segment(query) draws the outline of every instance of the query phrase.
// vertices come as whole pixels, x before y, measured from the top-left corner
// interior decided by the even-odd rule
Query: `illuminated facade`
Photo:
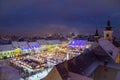
[[[60,45],[60,41],[58,40],[39,40],[36,42],[24,42],[26,41],[22,42],[13,41],[12,44],[6,45],[0,45],[0,59],[6,58],[17,57],[21,55],[31,54],[40,53],[40,51],[49,50],[50,50],[54,47],[56,47],[59,43]]]
[[[110,24],[110,20],[107,21],[107,26],[105,27],[104,34],[104,38],[110,41],[111,42],[113,42],[113,33],[112,28]]]
[[[14,55],[16,54],[14,50],[16,49],[12,47],[14,46],[10,45],[0,45],[0,59],[4,58],[8,58],[16,56]]]
[[[119,64],[120,62],[120,51],[116,58],[115,62]]]

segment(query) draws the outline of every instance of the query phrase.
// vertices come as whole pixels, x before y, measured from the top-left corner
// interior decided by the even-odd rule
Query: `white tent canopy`
[[[22,42],[13,41],[12,44],[15,48],[21,47],[28,46],[27,42],[26,41]]]
[[[0,51],[4,51],[13,50],[14,49],[12,45],[0,45]]]
[[[39,46],[38,42],[28,42],[28,44],[30,47],[35,46],[39,47],[37,46]]]

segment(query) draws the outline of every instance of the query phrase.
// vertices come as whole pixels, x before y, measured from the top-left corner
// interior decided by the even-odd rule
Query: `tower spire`
[[[97,27],[96,29],[95,36],[99,36]]]
[[[107,25],[105,28],[105,30],[109,31],[112,30],[111,24],[110,21],[110,16],[108,16]]]
[[[108,16],[107,26],[110,27],[110,16]]]
[[[99,37],[98,29],[96,27],[96,31],[94,36],[95,42],[98,42],[100,35]]]
[[[113,33],[112,28],[110,22],[110,17],[108,15],[107,26],[105,27],[104,34],[104,38],[110,40],[108,41],[113,42]]]

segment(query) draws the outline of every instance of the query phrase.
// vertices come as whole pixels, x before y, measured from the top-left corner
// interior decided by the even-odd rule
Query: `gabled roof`
[[[110,62],[114,60],[105,52],[105,51],[99,44],[97,47],[93,49],[93,51],[96,57],[99,61],[110,61]]]
[[[29,45],[33,45],[38,44],[38,42],[28,42]]]
[[[43,80],[69,80],[70,77],[70,80],[94,80],[92,79],[81,75],[76,72],[72,72],[74,71],[71,72],[70,70],[66,69],[71,67],[73,68],[77,70],[75,71],[79,71],[79,66],[77,65],[72,67],[72,66],[73,65],[70,66],[68,63],[67,67],[66,66],[67,62],[63,62],[63,63],[58,64],[54,66],[52,70],[50,72]],[[82,63],[79,63],[80,66]],[[87,67],[88,67],[88,66],[87,65]],[[81,68],[80,67],[80,69],[81,69]]]
[[[67,80],[68,76],[68,72],[66,68],[65,67],[65,63],[63,63],[65,62],[61,63],[55,66],[63,80]]]
[[[99,56],[108,56],[108,53],[107,55],[103,48],[99,45],[93,49],[94,53],[95,54]]]
[[[58,64],[54,66],[52,70],[50,72],[43,80],[67,80],[68,76],[68,72],[66,68],[65,67],[65,63],[64,62],[59,64]]]
[[[14,49],[12,45],[0,45],[0,51],[4,51],[13,50]]]
[[[60,44],[60,40],[46,40],[48,44],[52,45],[55,44]]]
[[[19,45],[17,41],[12,41],[12,43],[13,47],[18,48]]]
[[[112,61],[116,59],[115,58],[117,55],[119,51],[119,49],[117,48],[111,43],[107,40],[107,41],[103,39],[100,39],[99,42],[100,44],[95,46],[95,47],[90,50],[85,52],[78,56],[74,57],[71,59],[62,63],[56,65],[55,67],[55,71],[57,71],[57,74],[59,75],[55,75],[61,78],[63,79],[61,80],[66,80],[71,75],[72,78],[71,79],[76,76],[76,77],[80,77],[80,75],[81,75],[85,75],[90,73],[91,75],[91,72],[101,63],[98,63],[99,61],[112,60]],[[112,55],[110,55],[112,54],[107,51],[111,50],[113,51]],[[86,79],[82,76],[81,79],[82,80],[88,80]],[[91,66],[93,68],[95,68],[92,70],[90,70]],[[65,62],[66,64],[68,66],[65,66]],[[55,73],[55,72],[54,72],[53,77]],[[68,73],[71,72],[70,74]],[[57,79],[60,80],[62,79]]]
[[[37,48],[41,46],[37,43],[39,42],[28,42],[28,44],[29,46],[35,48],[33,47]]]
[[[14,41],[13,40],[12,45],[17,48],[19,47],[28,46],[27,42],[26,41],[20,42]]]
[[[28,45],[26,41],[22,42],[18,42],[19,46],[28,46]]]
[[[93,51],[90,51],[86,53],[83,53],[80,55],[71,59],[72,60],[68,60],[68,70],[71,72],[80,74],[84,74],[84,71],[93,63],[95,63],[93,62],[97,60],[93,53]]]
[[[119,49],[116,47],[109,41],[103,38],[100,38],[99,41],[99,45],[103,48],[107,55],[108,54],[114,61],[116,58],[119,53]]]
[[[70,72],[69,71],[70,80],[94,80],[92,79],[82,75]]]
[[[56,67],[54,66],[52,70],[48,73],[48,75],[44,78],[41,80],[63,80]]]
[[[37,40],[37,42],[41,45],[46,45],[47,43],[47,41],[43,39],[41,40]]]

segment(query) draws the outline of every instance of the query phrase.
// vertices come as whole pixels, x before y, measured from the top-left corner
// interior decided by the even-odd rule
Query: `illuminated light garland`
[[[82,47],[86,46],[87,40],[74,40],[70,42],[68,46],[71,47]]]

